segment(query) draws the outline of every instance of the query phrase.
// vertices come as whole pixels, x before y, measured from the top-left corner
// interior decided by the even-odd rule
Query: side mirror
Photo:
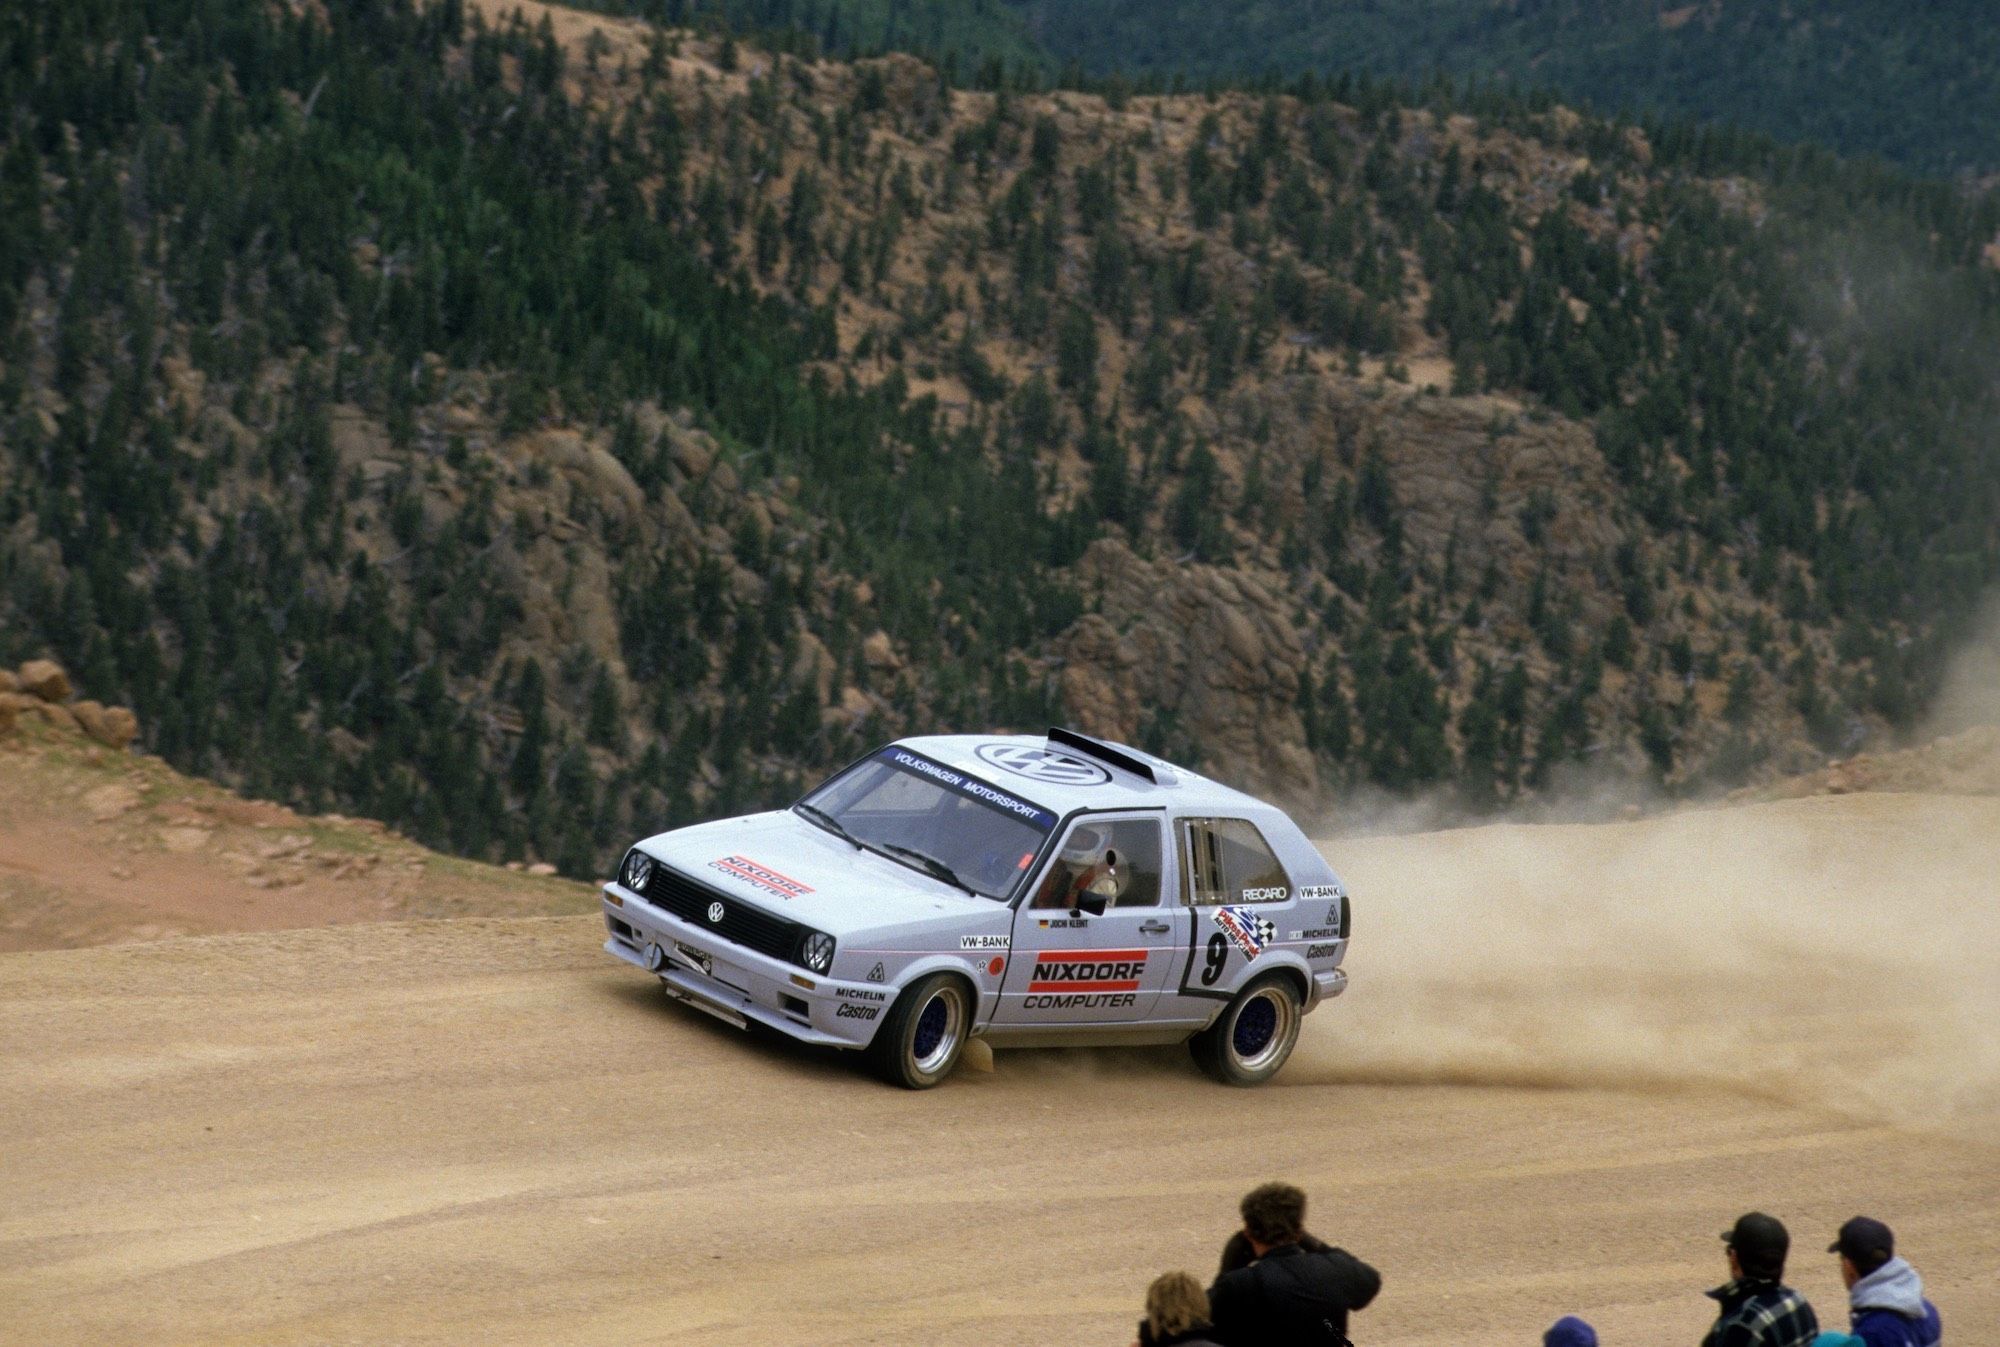
[[[1096,916],[1103,916],[1107,906],[1107,900],[1104,895],[1092,892],[1085,892],[1076,898],[1076,911],[1086,912]]]

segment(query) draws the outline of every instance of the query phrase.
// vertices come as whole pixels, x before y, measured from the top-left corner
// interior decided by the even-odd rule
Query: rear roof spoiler
[[[1171,786],[1177,783],[1174,774],[1155,765],[1125,747],[1061,727],[1051,727],[1046,735],[1050,747],[1060,746],[1135,775],[1157,786]]]

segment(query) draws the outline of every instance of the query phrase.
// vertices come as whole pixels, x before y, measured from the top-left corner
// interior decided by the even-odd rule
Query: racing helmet
[[[1102,826],[1085,823],[1074,828],[1064,841],[1059,856],[1062,862],[1080,869],[1098,864],[1104,857],[1108,843],[1108,830]]]

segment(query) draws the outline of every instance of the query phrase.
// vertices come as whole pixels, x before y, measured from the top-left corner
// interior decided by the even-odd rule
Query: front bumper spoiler
[[[601,903],[610,933],[605,952],[658,976],[669,996],[741,1029],[755,1023],[808,1044],[851,1049],[866,1048],[887,1009],[886,988],[842,983],[807,974],[794,966],[723,940],[652,905],[615,882],[606,886]]]

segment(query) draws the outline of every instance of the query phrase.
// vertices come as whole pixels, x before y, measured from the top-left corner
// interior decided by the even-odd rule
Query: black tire
[[[890,1083],[915,1090],[932,1088],[949,1075],[960,1057],[973,1021],[974,1003],[971,988],[961,979],[948,973],[935,973],[917,981],[899,996],[866,1052],[873,1070]]]
[[[1283,974],[1269,974],[1254,981],[1233,999],[1214,1024],[1189,1040],[1190,1052],[1203,1071],[1222,1083],[1243,1087],[1258,1085],[1270,1079],[1284,1066],[1296,1044],[1302,1020],[1299,995],[1293,982]]]

